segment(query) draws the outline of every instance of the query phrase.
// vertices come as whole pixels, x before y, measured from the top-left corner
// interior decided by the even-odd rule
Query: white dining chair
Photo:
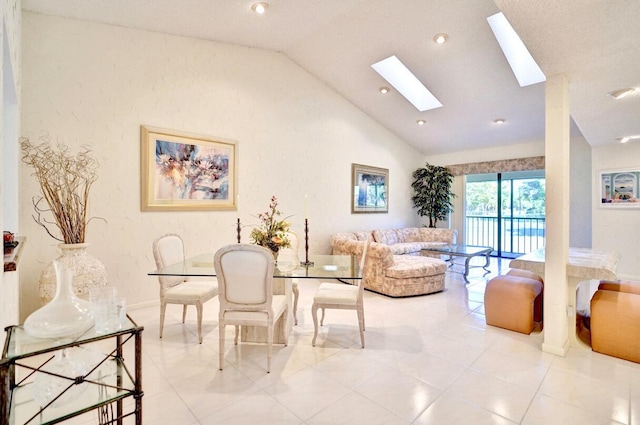
[[[274,328],[279,318],[283,316],[283,325],[286,330],[288,311],[287,295],[273,295],[273,286],[274,258],[269,249],[257,245],[247,244],[231,244],[219,249],[214,256],[214,265],[219,284],[219,299],[220,303],[219,322],[219,367],[222,371],[224,361],[225,329],[226,325],[235,325],[235,335],[234,344],[237,345],[240,326],[258,326],[267,328],[267,373],[271,370],[272,347],[274,336]],[[285,331],[284,340],[284,345],[287,345],[287,334]]]
[[[314,335],[312,341],[312,346],[315,346],[318,330],[317,309],[322,308],[322,315],[320,323],[322,327],[325,317],[325,309],[337,309],[356,310],[358,319],[359,330],[362,348],[365,348],[365,336],[364,338],[365,325],[363,295],[363,283],[361,278],[355,284],[335,283],[325,282],[321,283],[314,297],[312,307],[312,315],[314,326]],[[360,273],[364,279],[364,270],[369,241],[367,240],[363,245],[360,263]]]
[[[197,314],[198,339],[201,345],[203,339],[202,328],[203,304],[218,294],[218,280],[190,280],[182,276],[158,276],[160,287],[160,322],[159,337],[162,338],[166,309],[167,304],[178,304],[183,306],[182,323],[185,323],[187,309],[187,305],[196,305]],[[158,270],[185,260],[185,250],[183,240],[179,235],[171,233],[160,237],[153,242],[153,253],[156,265]]]

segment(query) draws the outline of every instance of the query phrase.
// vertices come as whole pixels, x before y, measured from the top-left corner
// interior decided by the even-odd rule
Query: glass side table
[[[55,424],[86,413],[95,410],[100,424],[124,424],[125,417],[130,419],[126,422],[142,425],[142,362],[141,355],[143,327],[139,326],[128,315],[121,330],[98,335],[92,327],[81,336],[72,340],[60,340],[33,338],[26,334],[21,326],[10,326],[6,328],[6,338],[0,362],[0,425]],[[66,360],[81,365],[82,374],[75,372],[73,367],[60,367]],[[49,389],[53,387],[58,388],[52,395],[42,395],[42,389]],[[125,355],[134,357],[133,370],[125,361]],[[133,401],[125,411],[124,400],[132,396]]]

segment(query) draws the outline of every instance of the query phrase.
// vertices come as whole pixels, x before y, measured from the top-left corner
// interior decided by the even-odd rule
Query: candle
[[[236,197],[236,202],[237,216],[238,222],[240,218],[239,217],[239,194],[237,194]]]
[[[308,204],[307,200],[308,200],[307,194],[305,194],[304,199],[304,218],[307,219],[308,217]]]

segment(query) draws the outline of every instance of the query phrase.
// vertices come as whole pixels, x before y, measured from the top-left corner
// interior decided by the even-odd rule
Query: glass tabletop
[[[316,278],[339,279],[362,279],[357,258],[349,255],[315,255],[310,258],[313,265],[306,266],[295,263],[290,260],[279,259],[274,270],[274,278]],[[213,261],[214,254],[208,253],[189,258],[183,261],[149,273],[150,276],[174,276],[197,277],[215,277]]]
[[[52,349],[59,349],[73,347],[83,343],[107,339],[115,336],[128,334],[137,331],[142,331],[143,327],[138,326],[128,315],[120,330],[106,333],[99,333],[95,331],[95,327],[92,327],[79,337],[71,338],[61,338],[53,339],[32,337],[25,332],[23,326],[11,326],[6,329],[6,336],[5,343],[2,355],[2,359],[22,358],[49,351]]]
[[[472,256],[482,254],[490,253],[493,249],[492,247],[484,246],[475,246],[459,244],[445,244],[443,245],[439,245],[423,249],[423,251],[428,251],[449,254],[465,256]]]

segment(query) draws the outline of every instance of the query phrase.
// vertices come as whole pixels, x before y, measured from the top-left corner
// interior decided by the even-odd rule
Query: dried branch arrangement
[[[35,211],[34,220],[47,231],[51,237],[67,244],[84,243],[86,226],[90,220],[87,216],[88,198],[91,186],[97,179],[98,161],[91,156],[91,152],[86,146],[74,156],[70,153],[68,146],[58,143],[57,148],[53,148],[46,137],[40,139],[41,143],[36,145],[31,143],[27,137],[21,137],[20,142],[22,153],[22,161],[35,169],[33,174],[37,179],[41,187],[42,197],[33,197],[33,202]],[[57,226],[62,238],[55,235],[50,229],[51,225]],[[52,213],[54,222],[44,216],[48,213]],[[48,208],[42,206],[43,199],[48,203]]]

